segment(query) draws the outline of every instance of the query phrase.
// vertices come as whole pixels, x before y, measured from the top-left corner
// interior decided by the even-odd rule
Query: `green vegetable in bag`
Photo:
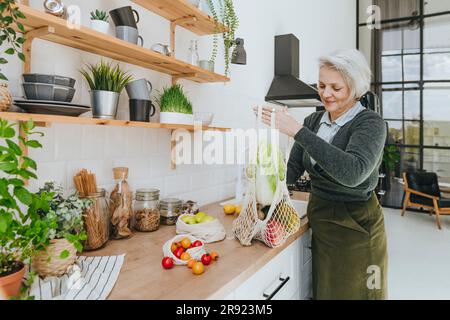
[[[277,188],[277,175],[275,163],[273,163],[272,152],[276,152],[278,161],[278,173],[280,181],[284,181],[286,174],[286,166],[284,162],[283,155],[279,149],[274,150],[273,146],[265,141],[262,141],[258,147],[256,170],[256,201],[264,207],[271,205]]]

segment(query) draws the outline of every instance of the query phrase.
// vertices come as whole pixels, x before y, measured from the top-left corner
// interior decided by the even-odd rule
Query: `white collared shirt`
[[[353,119],[358,114],[365,109],[359,101],[355,105],[334,121],[332,122],[330,121],[329,112],[325,112],[322,117],[320,121],[320,126],[318,131],[317,136],[329,143],[331,143],[333,139],[341,127]],[[311,156],[310,158],[313,167],[317,163]]]

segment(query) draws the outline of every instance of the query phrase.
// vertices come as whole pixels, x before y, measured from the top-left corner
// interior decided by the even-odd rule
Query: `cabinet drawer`
[[[290,299],[295,293],[299,289],[298,260],[299,259],[298,252],[299,241],[295,241],[288,247],[281,252],[261,269],[236,289],[234,298],[237,300],[264,300],[268,297],[264,296],[275,293],[272,299]]]
[[[301,238],[302,242],[302,265],[304,265],[308,263],[311,259],[312,255],[311,244],[311,239],[312,233],[310,228]]]

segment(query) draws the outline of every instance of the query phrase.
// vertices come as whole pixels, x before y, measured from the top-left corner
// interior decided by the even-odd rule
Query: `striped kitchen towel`
[[[69,268],[67,273],[60,277],[46,277],[44,280],[37,276],[30,290],[30,296],[34,296],[35,300],[105,300],[111,291],[117,279],[124,261],[124,255],[116,256],[102,256],[94,257],[78,256],[74,265]]]

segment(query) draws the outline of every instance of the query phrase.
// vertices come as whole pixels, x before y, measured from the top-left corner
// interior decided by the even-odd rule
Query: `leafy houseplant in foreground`
[[[66,198],[63,197],[63,188],[55,184],[55,182],[46,182],[44,187],[40,188],[37,194],[39,196],[51,197],[49,210],[38,210],[38,214],[43,221],[56,222],[55,227],[50,230],[47,237],[50,241],[50,245],[45,252],[40,252],[33,260],[33,271],[44,277],[50,275],[55,276],[59,276],[65,273],[68,267],[74,263],[76,259],[76,251],[81,252],[83,248],[81,242],[87,239],[82,216],[84,210],[91,206],[92,201],[88,199],[80,199],[76,193]]]
[[[49,198],[46,194],[39,195],[30,193],[25,187],[23,180],[38,178],[35,173],[37,166],[35,161],[24,155],[20,147],[13,139],[16,138],[29,148],[42,148],[41,144],[36,140],[29,140],[25,137],[39,133],[33,131],[35,124],[31,121],[20,123],[24,135],[16,137],[15,124],[9,124],[7,120],[0,119],[0,137],[2,141],[0,148],[0,170],[1,174],[0,183],[0,300],[18,295],[25,269],[25,265],[30,263],[33,256],[48,245],[47,236],[51,229],[55,227],[55,221],[49,220],[41,220],[37,211],[49,209]]]
[[[16,54],[23,61],[25,61],[25,56],[22,52],[22,46],[25,41],[24,37],[20,36],[15,30],[20,30],[21,32],[25,32],[24,26],[17,20],[26,18],[18,8],[15,0],[2,0],[0,3],[0,48],[5,48],[4,51],[0,52],[0,67],[8,63],[9,58]],[[12,102],[11,94],[9,92],[7,83],[1,83],[1,81],[7,81],[7,78],[0,68],[0,111],[6,111],[10,106]]]
[[[91,20],[90,24],[91,28],[95,30],[103,33],[108,34],[109,28],[109,24],[108,19],[109,17],[106,11],[98,10],[99,9],[96,10],[91,12]]]
[[[181,85],[178,84],[168,88],[164,88],[158,99],[158,103],[161,111],[160,120],[161,123],[171,123],[186,124],[193,125],[193,115],[192,104],[187,97]]]
[[[132,80],[132,76],[122,70],[118,64],[114,67],[109,63],[101,61],[99,64],[95,65],[90,64],[87,66],[88,70],[82,70],[80,71],[87,81],[90,88],[91,100],[91,104],[93,111],[93,117],[96,118],[115,119],[117,112],[120,94],[126,85]]]

